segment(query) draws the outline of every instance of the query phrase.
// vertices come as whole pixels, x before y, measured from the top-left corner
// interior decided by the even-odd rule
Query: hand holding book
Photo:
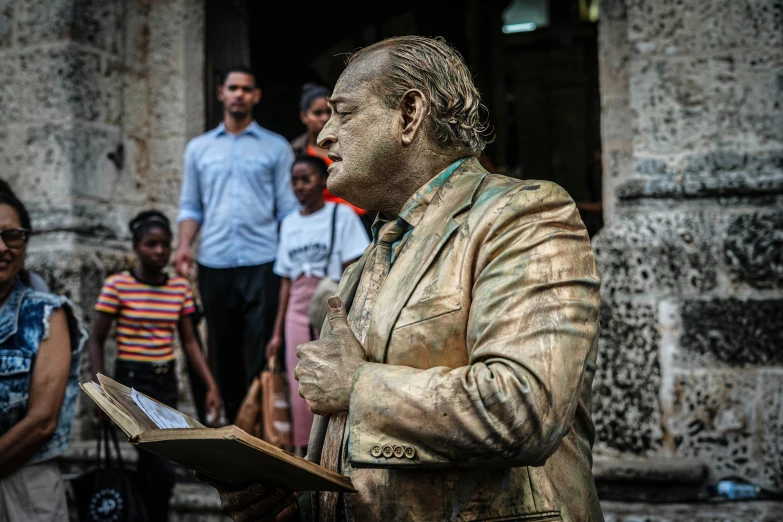
[[[222,512],[236,522],[253,522],[264,521],[285,522],[294,521],[298,512],[296,502],[297,498],[296,493],[292,493],[279,488],[268,488],[260,484],[256,484],[237,490],[228,488],[223,484],[215,482],[196,472],[196,478],[213,486],[220,495]]]
[[[251,436],[236,426],[228,426],[216,429],[205,427],[194,419],[151,398],[98,373],[99,383],[91,382],[80,384],[82,388],[96,403],[125,433],[131,443],[198,472],[211,482],[223,484],[223,490],[248,488],[252,492],[252,486],[262,484],[289,492],[300,491],[354,491],[349,479]]]

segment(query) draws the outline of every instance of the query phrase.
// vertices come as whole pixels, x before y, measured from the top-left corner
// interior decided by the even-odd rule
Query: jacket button
[[[394,446],[394,456],[397,458],[401,458],[403,457],[405,452],[403,447],[399,446]]]
[[[376,458],[380,457],[382,453],[382,451],[381,447],[376,445],[371,450],[371,455]]]
[[[382,452],[384,457],[389,458],[393,456],[394,451],[391,445],[386,445],[382,447]]]
[[[405,457],[409,459],[413,459],[414,458],[416,454],[416,450],[414,448],[410,447],[405,447],[404,452]]]

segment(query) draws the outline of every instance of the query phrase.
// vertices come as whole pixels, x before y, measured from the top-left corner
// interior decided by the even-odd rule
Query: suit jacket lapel
[[[414,289],[435,258],[459,225],[452,217],[472,204],[473,195],[487,173],[474,157],[463,163],[449,178],[443,185],[428,206],[393,266],[379,293],[374,305],[365,346],[365,350],[371,361],[384,362],[388,343],[393,327]]]
[[[346,312],[350,311],[367,258],[373,247],[372,242],[360,258],[346,269],[341,279],[337,289],[336,294],[341,299],[345,306]],[[331,332],[331,328],[329,324],[327,316],[321,330],[321,335]]]

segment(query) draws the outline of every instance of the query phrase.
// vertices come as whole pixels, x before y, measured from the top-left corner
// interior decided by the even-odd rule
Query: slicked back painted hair
[[[353,53],[347,60],[348,64],[374,51],[382,50],[388,52],[389,66],[374,83],[374,89],[382,98],[389,109],[398,108],[403,95],[413,88],[423,92],[429,103],[429,118],[438,143],[445,148],[450,148],[476,156],[480,155],[489,139],[491,132],[486,108],[481,102],[480,95],[473,82],[472,76],[460,53],[441,38],[432,38],[417,36],[400,36],[386,39]]]

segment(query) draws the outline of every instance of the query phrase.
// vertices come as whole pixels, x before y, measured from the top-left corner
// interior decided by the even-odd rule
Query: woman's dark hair
[[[17,197],[6,180],[0,179],[0,204],[6,204],[12,207],[18,215],[22,227],[32,232],[32,227],[30,217],[25,206]],[[23,266],[19,275],[24,284],[29,285],[30,283],[29,274]]]
[[[327,97],[331,95],[331,90],[324,86],[312,83],[307,83],[302,86],[300,100],[300,111],[305,112],[309,110],[312,103],[317,99],[323,97]]]
[[[161,228],[166,231],[169,235],[173,235],[171,229],[169,219],[161,212],[154,210],[148,210],[140,213],[129,222],[129,229],[132,235],[133,241],[135,247],[141,240],[146,232],[153,228]]]
[[[328,174],[326,162],[321,158],[309,155],[297,155],[295,159],[293,164],[300,163],[305,163],[309,164],[314,167],[319,174],[324,178],[328,178]]]

